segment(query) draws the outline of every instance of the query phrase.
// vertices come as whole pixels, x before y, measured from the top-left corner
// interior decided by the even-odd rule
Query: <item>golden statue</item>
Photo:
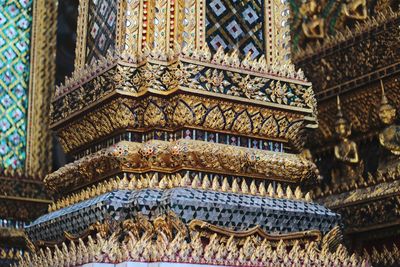
[[[302,29],[306,37],[314,39],[320,39],[324,38],[325,34],[325,19],[320,17],[320,15],[322,8],[320,4],[319,6],[316,0],[310,0],[304,3],[303,3],[300,9],[300,12],[305,19],[302,24]]]
[[[393,106],[389,104],[388,100],[385,94],[383,82],[381,79],[382,98],[381,103],[379,110],[379,117],[382,122],[386,127],[380,132],[379,137],[379,143],[384,149],[379,166],[379,170],[385,169],[390,166],[398,162],[398,160],[400,153],[400,126],[395,124],[396,114],[396,110]]]
[[[367,5],[366,0],[347,0],[345,4],[343,4],[343,11],[346,17],[352,19],[359,20],[363,20],[367,19],[368,14],[367,9]]]
[[[341,184],[349,179],[354,179],[361,176],[363,171],[363,162],[359,158],[357,144],[353,141],[347,138],[351,135],[351,126],[348,122],[343,116],[341,109],[339,95],[337,98],[337,109],[338,107],[337,119],[335,123],[335,131],[341,141],[334,147],[334,154],[336,161],[336,167],[333,168],[332,173],[332,182],[337,185]]]

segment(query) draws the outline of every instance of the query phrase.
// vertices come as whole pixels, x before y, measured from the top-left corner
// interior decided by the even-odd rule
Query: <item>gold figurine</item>
[[[385,93],[384,88],[383,81],[381,80],[382,97],[381,104],[379,110],[379,117],[381,121],[386,127],[380,132],[379,137],[379,143],[384,149],[379,165],[380,170],[386,169],[394,164],[398,162],[398,157],[400,154],[400,126],[395,124],[396,114],[396,109],[389,103]]]
[[[322,8],[320,4],[319,6],[316,0],[309,0],[302,4],[301,9],[300,7],[300,12],[305,19],[302,24],[302,29],[304,33],[307,38],[316,39],[320,39],[324,38],[325,34],[325,19],[320,17],[321,12]]]
[[[335,123],[335,131],[338,136],[340,141],[334,148],[334,154],[336,161],[336,167],[332,171],[332,182],[336,185],[342,184],[344,182],[349,179],[354,179],[362,175],[363,169],[363,162],[359,158],[357,144],[353,141],[348,138],[351,134],[351,126],[348,122],[343,116],[340,104],[340,99],[338,95],[337,100],[337,109],[338,107],[337,119]]]
[[[363,20],[367,19],[368,14],[367,9],[367,5],[366,0],[349,0],[344,4],[343,5],[343,11],[346,17],[352,19],[359,20]]]

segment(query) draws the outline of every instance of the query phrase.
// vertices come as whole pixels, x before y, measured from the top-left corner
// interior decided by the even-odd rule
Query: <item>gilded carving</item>
[[[170,96],[168,102],[163,98],[149,96],[138,101],[125,98],[119,98],[87,114],[79,120],[61,128],[57,132],[61,143],[66,152],[71,152],[83,145],[90,143],[119,130],[124,130],[136,128],[141,132],[144,126],[150,129],[160,127],[165,127],[170,130],[183,126],[217,131],[219,130],[228,131],[234,134],[252,134],[263,138],[282,139],[296,143],[300,137],[299,132],[304,125],[302,116],[266,109],[259,109],[252,106],[201,97],[185,95]]]
[[[299,262],[306,262],[314,265],[325,266],[331,266],[339,264],[343,266],[367,266],[368,262],[354,255],[350,256],[346,249],[341,243],[341,232],[335,227],[321,239],[322,234],[317,231],[300,232],[283,235],[273,235],[266,233],[258,227],[241,231],[236,231],[199,221],[191,221],[187,228],[175,214],[162,215],[151,221],[139,214],[136,218],[119,222],[114,231],[101,232],[97,230],[93,234],[86,237],[74,237],[68,246],[64,243],[55,245],[53,251],[47,246],[46,253],[41,249],[34,252],[32,256],[26,255],[22,256],[19,266],[23,267],[34,266],[54,266],[69,265],[73,266],[96,262],[111,262],[116,263],[127,262],[157,262],[161,261],[181,263],[194,262],[204,264],[238,266],[257,266],[261,264],[281,265],[283,261],[288,265],[293,265]],[[104,224],[97,224],[96,229]]]
[[[88,181],[102,177],[111,172],[124,169],[135,171],[151,170],[161,168],[171,171],[176,171],[182,169],[195,169],[215,171],[266,179],[276,179],[284,181],[297,182],[315,178],[316,168],[314,164],[304,158],[294,154],[277,153],[263,150],[225,145],[192,140],[180,140],[173,142],[158,141],[154,140],[144,143],[140,143],[123,141],[108,149],[104,149],[69,164],[46,177],[45,182],[50,188],[54,189],[75,187],[84,181]],[[248,160],[255,157],[258,161]]]
[[[332,171],[332,182],[337,185],[338,185],[348,180],[356,179],[363,174],[363,162],[359,159],[357,144],[353,141],[348,138],[351,133],[351,126],[348,122],[343,116],[341,109],[340,101],[338,95],[337,100],[338,109],[337,120],[335,126],[335,130],[339,137],[339,143],[334,146],[334,156],[337,161],[337,165]]]
[[[396,109],[391,105],[389,103],[385,93],[384,88],[383,81],[381,80],[382,93],[382,97],[381,104],[379,110],[379,117],[385,127],[379,134],[379,144],[383,147],[384,151],[384,155],[381,156],[379,169],[386,169],[392,165],[396,165],[399,161],[400,151],[400,126],[395,124],[396,113]]]
[[[374,82],[345,94],[347,95],[342,100],[342,109],[351,121],[353,133],[362,133],[361,138],[367,137],[367,133],[377,130],[381,127],[381,121],[379,117],[378,106],[377,106],[381,101],[381,90],[379,82]],[[323,102],[323,105],[318,105],[319,123],[319,128],[316,133],[316,142],[321,143],[325,140],[333,140],[334,134],[335,117],[336,103],[335,99],[330,98],[330,99]],[[397,86],[396,76],[392,75],[385,80],[385,89],[387,97],[390,99],[393,106],[400,105],[400,98],[396,91]]]
[[[55,82],[55,62],[56,36],[57,5],[52,1],[46,0],[34,5],[33,16],[33,26],[31,30],[35,33],[32,37],[31,62],[30,70],[29,89],[28,114],[26,159],[25,164],[25,172],[28,177],[42,177],[50,171],[51,167],[51,154],[52,140],[49,125],[50,100],[53,86]]]
[[[57,134],[61,144],[66,151],[70,151],[87,143],[112,132],[121,129],[138,126],[143,120],[143,112],[139,112],[142,108],[137,107],[136,111],[131,111],[129,105],[135,104],[128,100],[123,101],[114,101],[107,105],[97,112],[90,113],[85,117],[77,121],[68,127],[61,128],[57,133]]]
[[[151,90],[172,93],[177,90],[187,89],[213,92],[268,102],[272,101],[280,104],[303,108],[315,109],[315,103],[308,99],[314,98],[313,94],[304,95],[299,88],[303,87],[306,92],[311,85],[303,81],[304,77],[301,71],[296,72],[293,67],[279,66],[271,68],[264,62],[260,60],[247,60],[244,67],[243,62],[234,60],[236,54],[221,55],[224,59],[218,64],[218,53],[211,59],[197,59],[197,54],[176,56],[171,62],[163,62],[158,59],[133,59],[125,54],[114,51],[105,58],[99,59],[97,63],[80,72],[75,72],[72,78],[67,80],[65,84],[56,89],[56,97],[53,102],[52,113],[53,123],[67,117],[72,113],[80,110],[92,103],[111,94],[116,90],[129,92],[135,95],[145,93]],[[279,77],[289,77],[289,79],[271,82],[270,73]],[[230,64],[229,70],[222,64]],[[300,92],[299,96],[294,95],[293,91]],[[98,75],[93,77],[94,73]]]
[[[325,19],[321,17],[322,8],[322,4],[318,4],[318,2],[314,0],[306,0],[302,5],[300,9],[300,13],[307,19],[302,22],[302,29],[304,34],[307,38],[316,39],[321,39],[325,37]]]
[[[367,19],[368,15],[367,5],[366,0],[347,0],[343,5],[343,12],[347,18],[358,20],[363,20]]]
[[[205,118],[204,123],[205,128],[218,129],[220,130],[225,128],[225,119],[221,109],[219,106],[214,106],[209,112]]]

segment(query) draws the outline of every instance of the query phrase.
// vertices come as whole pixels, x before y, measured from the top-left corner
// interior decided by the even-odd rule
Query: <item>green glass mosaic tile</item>
[[[32,17],[32,0],[0,0],[0,168],[23,169],[26,156],[27,116],[29,80],[30,56],[30,44]]]

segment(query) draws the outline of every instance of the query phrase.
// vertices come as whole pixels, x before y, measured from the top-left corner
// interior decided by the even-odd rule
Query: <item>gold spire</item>
[[[388,100],[386,96],[384,86],[382,78],[380,81],[382,94],[381,105],[383,105],[388,104]]]
[[[381,88],[382,95],[380,108],[379,110],[381,111],[394,109],[394,108],[389,102],[386,95],[383,81],[382,79],[380,80]]]
[[[335,125],[343,124],[347,124],[347,120],[344,118],[341,106],[340,96],[338,94],[337,97],[337,116],[336,114],[337,119],[336,120]]]
[[[396,110],[389,102],[386,95],[384,85],[382,78],[380,81],[382,94],[381,103],[379,109],[379,116],[381,120],[385,125],[389,125],[393,124],[394,121],[396,116]]]

